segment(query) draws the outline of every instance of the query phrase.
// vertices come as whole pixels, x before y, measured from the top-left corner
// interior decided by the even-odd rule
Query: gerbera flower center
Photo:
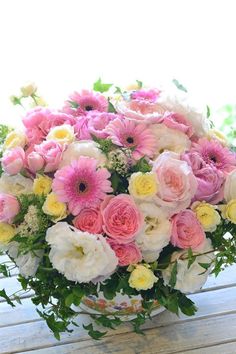
[[[85,110],[88,111],[94,110],[92,109],[94,108],[90,105],[86,105],[88,106],[85,106]]]
[[[133,144],[134,142],[134,141],[133,137],[129,137],[131,136],[127,137],[126,141],[130,144]]]
[[[210,156],[209,155],[210,160],[215,163],[217,162],[217,160],[216,156],[212,156],[214,155]]]
[[[78,193],[85,193],[83,192],[87,191],[87,184],[84,182],[82,182],[80,181],[77,186],[77,189]]]

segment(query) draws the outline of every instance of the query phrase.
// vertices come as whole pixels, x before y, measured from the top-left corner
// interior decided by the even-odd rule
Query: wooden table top
[[[38,315],[30,299],[30,293],[22,300],[22,304],[12,308],[0,297],[0,353],[50,354],[103,354],[107,353],[134,354],[175,353],[198,354],[236,354],[236,265],[228,268],[216,278],[210,277],[204,288],[199,292],[191,295],[191,299],[195,302],[199,309],[195,317],[187,317],[182,314],[179,318],[175,315],[165,311],[146,323],[144,327],[145,336],[133,334],[130,324],[125,323],[117,331],[108,331],[107,336],[99,341],[92,340],[81,327],[77,328],[70,334],[63,334],[60,342],[56,340],[45,323]],[[0,289],[5,288],[9,295],[20,288],[15,274],[10,278],[0,278]],[[84,316],[78,320],[78,324],[89,322],[88,318]],[[0,264],[6,257],[0,256]]]

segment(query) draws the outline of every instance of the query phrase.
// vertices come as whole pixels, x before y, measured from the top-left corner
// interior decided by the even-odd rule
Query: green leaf
[[[100,317],[91,315],[93,316],[90,316],[93,318],[98,325],[102,325],[102,326],[107,328],[114,329],[122,323],[121,319],[115,316],[114,318],[111,318],[105,315],[101,315]]]
[[[93,90],[99,92],[104,93],[102,92],[107,92],[113,84],[108,84],[102,83],[101,78],[100,78],[94,83],[93,88]]]
[[[10,298],[6,293],[5,289],[1,289],[3,290],[0,290],[0,297],[4,298],[9,305],[13,307],[15,307],[15,305],[11,300]]]
[[[139,313],[135,319],[131,320],[132,326],[133,324],[133,329],[135,333],[144,335],[144,333],[141,329],[140,327],[144,324],[146,319],[145,314]]]
[[[151,167],[147,161],[145,157],[142,157],[132,168],[132,172],[141,172],[143,173],[150,172],[152,168]]]
[[[194,256],[191,248],[189,248],[188,251],[188,270],[195,261],[196,259],[196,256]]]
[[[111,113],[117,113],[117,112],[114,106],[111,102],[109,98],[108,99],[108,112]]]
[[[206,108],[207,106],[207,118],[209,118],[211,114],[210,109],[210,108],[207,104]]]
[[[76,109],[80,106],[79,105],[78,103],[74,101],[68,100],[68,101],[71,106],[71,108]]]
[[[8,271],[8,267],[4,264],[0,264],[0,273],[4,275],[5,277],[9,277],[10,276],[10,272]]]
[[[141,89],[143,86],[143,82],[138,80],[136,80],[138,87],[138,89]]]
[[[202,263],[198,262],[199,265],[206,270],[208,270],[211,265],[211,263]]]
[[[113,93],[118,94],[122,94],[122,91],[120,87],[116,86],[115,87],[115,92]]]
[[[173,83],[178,89],[187,93],[187,89],[176,79],[173,79],[172,81]]]
[[[90,325],[83,325],[83,328],[88,331],[88,335],[92,337],[93,339],[98,340],[105,336],[107,332],[103,332],[96,330],[95,331],[92,324],[88,324]]]
[[[193,301],[188,298],[183,294],[179,292],[179,305],[181,312],[188,316],[192,316],[196,313],[197,309]]]
[[[68,307],[70,307],[72,304],[74,300],[74,297],[73,293],[69,294],[65,299],[65,305]]]
[[[177,277],[177,261],[175,261],[171,271],[171,275],[170,279],[169,284],[173,289],[176,283]]]

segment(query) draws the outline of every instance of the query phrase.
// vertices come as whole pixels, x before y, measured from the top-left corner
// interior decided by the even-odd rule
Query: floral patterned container
[[[123,321],[129,321],[136,317],[136,314],[142,311],[141,296],[134,296],[130,298],[126,295],[118,294],[114,299],[110,300],[105,299],[103,295],[99,292],[99,297],[92,295],[85,297],[82,301],[79,307],[73,307],[73,310],[77,311],[81,311],[81,310],[85,311],[89,313],[114,314],[119,317]],[[152,316],[156,315],[160,313],[166,309],[156,301],[155,301],[153,305]]]

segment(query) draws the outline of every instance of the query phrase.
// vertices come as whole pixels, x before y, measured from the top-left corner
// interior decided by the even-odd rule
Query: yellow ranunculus
[[[43,206],[42,209],[44,213],[53,217],[53,221],[57,222],[58,221],[64,219],[67,215],[67,208],[66,204],[59,201],[56,194],[54,193],[50,193],[47,197]]]
[[[219,223],[220,225],[221,220],[220,216],[215,207],[212,205],[208,203],[204,202],[196,202],[192,205],[192,209],[196,214],[197,218],[205,231],[211,232],[215,231],[216,228]]]
[[[67,143],[68,144],[72,143],[75,139],[74,129],[71,125],[67,124],[63,124],[65,125],[57,126],[51,129],[47,137],[47,140],[52,140],[56,141],[61,144]]]
[[[222,133],[219,131],[215,129],[210,129],[207,135],[207,137],[209,140],[216,139],[223,145],[226,146],[228,145],[228,141],[226,136]]]
[[[5,244],[9,243],[12,238],[13,238],[16,233],[16,231],[14,227],[6,223],[2,222],[0,224],[0,242],[1,244]]]
[[[236,224],[236,199],[232,199],[227,205],[225,205],[222,211],[222,216],[226,218],[233,223]]]
[[[153,286],[155,282],[157,282],[158,279],[150,269],[143,265],[137,265],[130,275],[129,282],[130,287],[134,288],[139,291],[140,290],[144,290],[151,289]]]
[[[22,87],[21,88],[22,95],[25,97],[28,97],[36,93],[37,89],[37,85],[36,87],[35,83],[29,83]]]
[[[154,173],[150,172],[146,173],[138,172],[132,174],[129,181],[129,191],[131,195],[135,198],[142,199],[149,199],[154,196],[157,192],[158,188],[156,179]]]
[[[3,146],[3,150],[14,149],[12,148],[20,147],[24,148],[24,145],[25,147],[27,141],[26,137],[24,133],[20,131],[14,131],[16,130],[12,131],[7,135]]]
[[[39,175],[35,180],[34,178],[33,186],[33,190],[34,194],[39,195],[46,195],[51,191],[52,183],[52,179],[47,176],[41,175]]]

